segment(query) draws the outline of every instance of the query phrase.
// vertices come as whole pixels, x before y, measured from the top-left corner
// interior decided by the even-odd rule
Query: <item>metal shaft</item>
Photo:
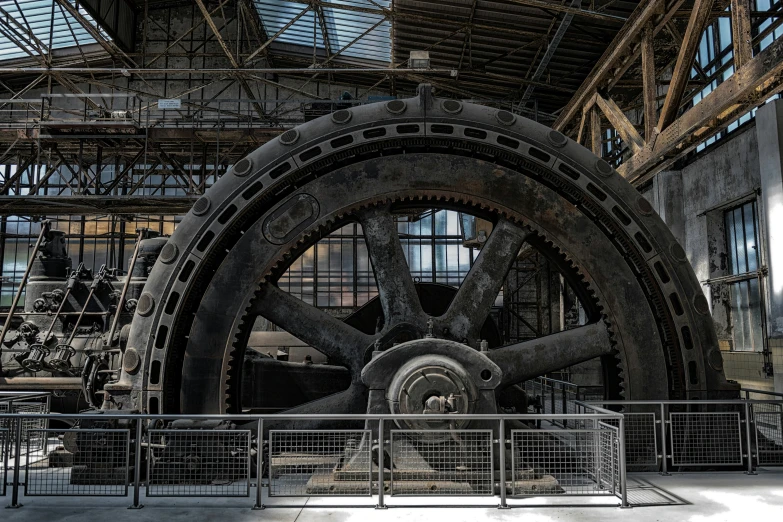
[[[76,284],[78,276],[82,269],[83,264],[80,263],[76,271],[70,276],[66,291],[52,321],[43,338],[44,344],[49,337],[66,303],[72,291],[73,287]]]
[[[76,334],[78,328],[89,304],[99,283],[103,278],[104,273],[105,265],[104,265],[96,276],[94,280],[84,304],[71,333],[66,343],[64,343],[70,346]]]
[[[140,248],[142,233],[139,232],[134,250],[129,267],[127,276],[118,302],[117,307],[108,335],[104,341],[104,345],[111,346],[113,336],[116,330],[123,307],[137,258]]]
[[[140,503],[141,466],[142,438],[142,419],[138,419],[136,422],[135,439],[134,472],[134,481],[133,485],[134,489],[133,496],[133,504],[129,507],[132,509],[138,509],[143,507]]]
[[[24,274],[16,293],[1,332],[0,333],[0,347],[2,343],[10,327],[11,322],[22,293],[28,278],[33,264],[45,235],[50,229],[50,223],[48,220],[42,222],[40,232],[31,254]]]

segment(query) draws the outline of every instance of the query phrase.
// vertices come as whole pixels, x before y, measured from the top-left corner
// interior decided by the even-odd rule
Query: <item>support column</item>
[[[776,100],[759,108],[756,114],[756,126],[759,157],[761,189],[760,202],[760,219],[765,238],[764,251],[765,263],[769,270],[767,280],[767,330],[774,369],[775,391],[783,391],[783,100]]]
[[[653,178],[653,190],[655,193],[657,205],[656,209],[660,216],[668,226],[680,244],[685,248],[685,221],[683,201],[683,189],[682,172],[678,170],[674,171],[662,171]]]

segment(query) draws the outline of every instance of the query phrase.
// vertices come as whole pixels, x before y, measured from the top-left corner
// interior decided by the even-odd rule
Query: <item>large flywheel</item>
[[[139,301],[125,352],[122,378],[108,387],[112,403],[121,408],[158,412],[214,413],[241,410],[242,366],[252,326],[260,316],[327,356],[330,364],[345,367],[351,378],[346,390],[294,408],[301,413],[417,412],[439,408],[472,413],[492,412],[504,390],[535,377],[596,358],[604,363],[608,394],[634,398],[704,398],[735,389],[723,376],[722,360],[707,303],[684,252],[648,202],[609,165],[557,132],[503,110],[433,97],[428,86],[419,87],[419,97],[341,110],[289,131],[245,157],[198,201],[163,249]],[[317,241],[348,223],[360,223],[379,294],[366,308],[370,327],[340,320],[282,290],[277,283],[291,263]],[[490,311],[521,248],[534,248],[555,265],[583,304],[586,320],[578,327],[529,341],[479,347],[492,334]],[[435,290],[415,284],[396,230],[398,217],[419,209],[450,209],[491,221],[493,229],[460,286],[440,295],[438,306],[425,297]]]

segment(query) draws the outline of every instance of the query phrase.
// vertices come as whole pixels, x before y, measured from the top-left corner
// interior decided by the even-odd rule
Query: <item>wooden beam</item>
[[[677,61],[673,68],[671,82],[658,121],[659,132],[665,130],[676,118],[688,80],[689,80],[694,59],[712,7],[714,0],[695,0],[693,8],[678,56]]]
[[[587,98],[599,88],[604,80],[612,73],[618,60],[628,52],[629,43],[639,36],[642,30],[653,17],[661,12],[665,0],[650,0],[640,3],[628,19],[626,23],[619,31],[593,69],[564,109],[552,127],[560,132],[576,116],[584,105]]]
[[[606,86],[607,90],[611,89],[620,81],[631,66],[636,63],[640,56],[641,52],[641,45],[635,41],[630,44],[629,52],[612,72],[610,76],[606,81]],[[655,36],[662,31],[671,25],[671,20],[676,9],[683,4],[686,0],[673,0],[666,9],[664,3],[660,6],[664,10],[662,14],[653,18],[654,24],[653,35]],[[641,36],[640,32],[639,41]]]
[[[656,99],[657,93],[653,41],[653,28],[649,23],[644,29],[642,35],[641,56],[642,62],[643,95],[644,109],[645,131],[645,139],[650,142],[655,132],[655,127],[657,116],[657,103]]]
[[[589,117],[587,110],[583,110],[581,116],[580,123],[576,138],[577,143],[582,144],[583,140],[582,139],[585,127],[586,121]]]
[[[597,94],[596,99],[596,103],[607,118],[609,122],[618,132],[625,143],[630,147],[633,152],[637,152],[643,148],[645,143],[635,128],[622,111],[611,98],[606,99]]]
[[[764,104],[769,97],[783,91],[783,39],[777,39],[744,66],[719,85],[695,106],[683,114],[671,125],[660,133],[654,143],[648,142],[642,150],[626,160],[617,170],[630,181],[636,183],[643,183],[695,148],[699,144],[727,126],[749,110]]]
[[[735,71],[737,70],[752,59],[752,42],[750,11],[749,0],[731,0],[731,16],[732,30],[733,52]]]
[[[603,152],[602,147],[601,120],[597,107],[593,106],[590,110],[590,124],[591,146],[592,151],[596,156],[601,157]]]

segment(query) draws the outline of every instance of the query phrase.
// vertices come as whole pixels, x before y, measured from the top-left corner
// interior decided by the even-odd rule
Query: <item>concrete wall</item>
[[[700,281],[727,275],[726,252],[723,225],[723,212],[726,208],[757,197],[756,193],[762,185],[757,130],[752,123],[750,128],[726,139],[719,145],[680,170],[662,172],[654,178],[653,183],[643,193],[670,227],[684,248]],[[777,381],[777,391],[783,391],[783,341],[768,339],[777,379],[768,377],[763,372],[764,355],[759,352],[745,352],[723,351],[725,369],[727,377],[738,381],[748,388],[774,390]],[[727,286],[704,284],[703,288],[712,305],[713,315],[723,350],[730,346],[727,341],[731,336],[726,300]],[[764,207],[760,197],[759,206]]]

